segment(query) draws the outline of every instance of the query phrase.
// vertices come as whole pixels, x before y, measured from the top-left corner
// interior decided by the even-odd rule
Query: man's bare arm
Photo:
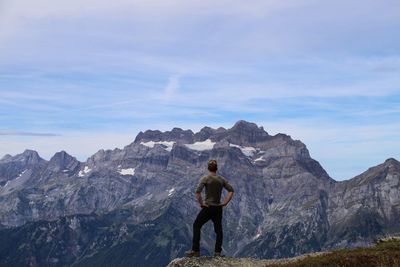
[[[224,206],[226,206],[231,200],[233,196],[234,192],[228,192],[228,193],[223,202],[221,205]]]

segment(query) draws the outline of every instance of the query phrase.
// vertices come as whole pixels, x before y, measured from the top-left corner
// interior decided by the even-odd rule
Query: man
[[[192,250],[186,252],[186,256],[191,257],[200,257],[200,241],[201,229],[204,224],[210,220],[213,222],[216,235],[216,239],[214,256],[221,256],[223,236],[222,223],[222,208],[228,204],[232,198],[234,193],[233,187],[229,184],[227,180],[220,176],[216,173],[218,169],[217,162],[216,160],[209,160],[208,167],[209,174],[201,178],[195,192],[196,199],[199,204],[201,209],[193,225],[193,237]],[[223,187],[229,192],[221,204],[220,200]],[[205,186],[205,200],[203,203],[201,193]]]

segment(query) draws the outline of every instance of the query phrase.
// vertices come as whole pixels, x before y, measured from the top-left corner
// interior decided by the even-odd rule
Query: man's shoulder
[[[218,175],[217,175],[219,179],[220,179],[226,182],[227,180],[224,176]]]
[[[208,179],[208,175],[205,175],[201,177],[200,180],[201,181],[206,181]]]

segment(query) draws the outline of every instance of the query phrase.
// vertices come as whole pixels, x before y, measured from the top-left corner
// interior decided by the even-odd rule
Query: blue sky
[[[400,159],[400,47],[400,2],[396,0],[380,1],[315,1],[311,0],[215,1],[194,1],[76,0],[62,1],[38,0],[33,3],[20,0],[0,1],[0,155],[21,153],[26,148],[38,150],[43,157],[47,159],[62,148],[82,161],[101,148],[123,147],[131,142],[139,131],[149,129],[167,130],[176,127],[198,130],[204,126],[219,127],[230,127],[241,118],[262,125],[271,134],[283,132],[303,141],[308,147],[313,158],[319,161],[332,177],[338,180],[348,179],[391,157]]]

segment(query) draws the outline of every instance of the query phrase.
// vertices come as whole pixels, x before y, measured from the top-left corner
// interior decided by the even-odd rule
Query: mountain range
[[[194,190],[201,176],[206,174],[207,161],[212,158],[219,162],[219,174],[228,179],[235,189],[235,197],[224,210],[224,253],[238,257],[279,258],[335,248],[350,247],[366,245],[379,236],[400,232],[400,163],[392,158],[349,180],[339,181],[333,180],[318,162],[310,157],[308,149],[302,142],[284,134],[270,135],[256,124],[244,121],[239,121],[230,129],[204,127],[198,132],[174,128],[170,131],[147,130],[138,134],[133,142],[122,149],[100,150],[82,163],[64,151],[56,153],[49,161],[42,159],[36,151],[28,150],[16,156],[5,155],[0,161],[0,266],[86,266],[90,265],[125,266],[165,266],[172,259],[183,255],[185,250],[190,248],[193,221],[199,209],[194,198]],[[203,227],[202,244],[202,254],[211,253],[214,245],[214,235],[211,223]]]

